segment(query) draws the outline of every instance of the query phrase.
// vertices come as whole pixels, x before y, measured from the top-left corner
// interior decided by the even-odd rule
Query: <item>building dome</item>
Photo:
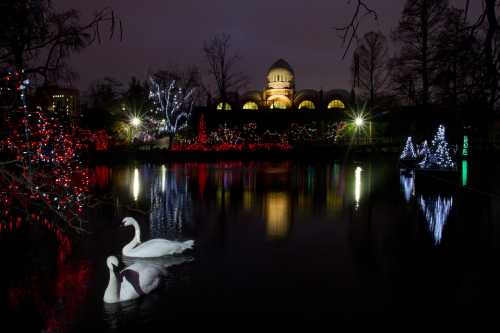
[[[285,89],[294,87],[294,72],[291,66],[283,59],[280,59],[274,63],[270,68],[268,72],[267,79],[268,89]]]

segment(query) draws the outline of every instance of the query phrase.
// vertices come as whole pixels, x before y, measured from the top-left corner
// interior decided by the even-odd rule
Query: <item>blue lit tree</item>
[[[169,142],[169,146],[171,146],[172,141],[178,131],[186,127],[187,127],[194,101],[193,97],[195,89],[194,88],[184,89],[177,86],[175,81],[171,81],[170,85],[166,88],[154,78],[150,78],[150,96],[155,106],[153,117],[155,120],[157,134],[167,134],[170,139]]]
[[[414,160],[418,157],[417,156],[414,145],[412,141],[412,137],[410,135],[407,139],[405,146],[400,156],[400,160]]]
[[[432,168],[449,169],[454,168],[455,164],[452,159],[450,154],[450,150],[448,144],[445,137],[445,127],[441,124],[438,128],[438,130],[431,143],[430,154],[429,154],[424,167]]]

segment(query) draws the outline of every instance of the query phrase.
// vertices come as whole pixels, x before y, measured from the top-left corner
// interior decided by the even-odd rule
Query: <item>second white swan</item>
[[[139,224],[133,217],[125,217],[122,222],[123,226],[134,226],[135,234],[131,242],[124,246],[122,250],[123,256],[141,258],[161,257],[161,256],[177,254],[181,253],[188,249],[192,248],[194,244],[194,240],[183,241],[183,242],[167,240],[168,239],[153,239],[142,243],[140,237],[141,237]]]
[[[103,296],[103,301],[106,303],[117,303],[135,299],[147,294],[157,288],[161,281],[161,277],[166,275],[166,270],[160,266],[148,263],[135,263],[127,267],[118,274],[115,271],[119,263],[117,258],[113,256],[107,257],[107,264],[110,276],[108,285]]]

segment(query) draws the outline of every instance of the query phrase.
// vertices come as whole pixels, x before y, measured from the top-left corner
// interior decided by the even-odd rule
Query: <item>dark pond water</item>
[[[94,167],[95,195],[100,199],[97,207],[89,209],[88,236],[65,236],[50,224],[4,227],[0,233],[0,255],[2,259],[0,318],[3,323],[13,323],[22,331],[86,331],[129,330],[173,323],[226,323],[232,320],[250,324],[272,321],[281,324],[292,324],[302,319],[344,320],[365,323],[404,323],[475,318],[488,321],[498,312],[500,265],[500,201],[499,172],[493,163],[476,164],[461,162],[459,172],[452,177],[444,175],[401,174],[392,157],[369,161],[241,162],[141,164],[132,162],[126,165]],[[133,238],[133,229],[119,226],[124,216],[133,216],[140,222],[143,238],[195,239],[196,245],[190,255],[195,260],[169,267],[169,273],[158,290],[139,300],[113,306],[103,305],[102,298],[109,276],[105,262],[108,255],[120,255],[122,247]]]

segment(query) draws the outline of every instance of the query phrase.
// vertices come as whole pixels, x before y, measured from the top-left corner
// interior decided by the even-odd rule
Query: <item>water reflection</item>
[[[466,160],[462,160],[462,185],[463,187],[467,186],[468,180],[468,161]]]
[[[161,190],[164,194],[166,187],[166,173],[167,171],[165,165],[162,165],[161,168]]]
[[[443,196],[432,197],[420,195],[418,202],[420,207],[424,213],[426,221],[427,221],[429,230],[432,234],[436,245],[441,242],[443,230],[450,212],[453,205],[453,198],[450,196]]]
[[[151,185],[150,196],[150,212],[149,217],[151,238],[177,238],[181,236],[185,225],[191,223],[193,219],[192,214],[192,196],[188,184],[189,178],[184,174],[182,170],[168,170],[163,164]]]
[[[139,172],[138,168],[135,168],[134,171],[133,175],[132,188],[132,193],[134,201],[137,201],[139,197],[140,187]]]
[[[410,202],[411,198],[411,197],[415,195],[415,176],[413,171],[408,171],[410,172],[404,172],[400,173],[400,181],[404,194],[406,202]]]
[[[345,189],[345,183],[344,176],[341,171],[342,170],[338,162],[328,167],[327,174],[327,178],[326,201],[326,207],[330,212],[334,213],[338,211],[342,208]]]
[[[289,230],[290,216],[290,202],[289,198],[287,194],[283,192],[271,192],[266,195],[266,202],[265,206],[266,212],[266,230],[268,238],[282,238],[286,236]]]
[[[361,193],[362,183],[361,175],[363,170],[360,166],[357,166],[355,170],[355,175],[354,190],[355,208],[358,210],[361,197]]]

